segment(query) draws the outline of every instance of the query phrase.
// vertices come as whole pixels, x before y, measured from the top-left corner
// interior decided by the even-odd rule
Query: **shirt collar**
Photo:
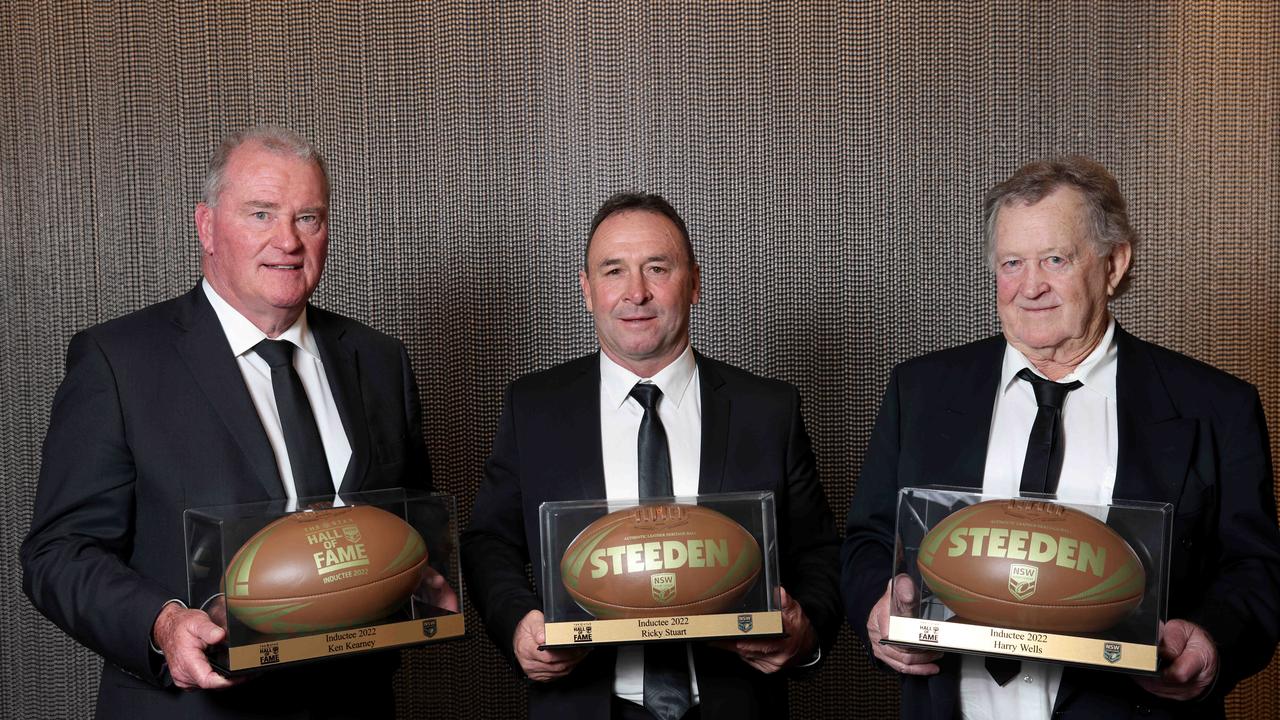
[[[1068,375],[1057,382],[1070,382],[1078,380],[1086,387],[1111,399],[1115,398],[1116,359],[1118,354],[1114,338],[1116,324],[1114,318],[1110,318],[1107,330],[1096,348]],[[1000,386],[1002,394],[1007,392],[1018,379],[1017,374],[1022,368],[1029,368],[1038,375],[1043,376],[1025,356],[1011,344],[1007,343],[1003,361]]]
[[[234,356],[239,357],[250,350],[267,336],[217,293],[205,278],[201,283],[206,296],[211,304],[229,342]],[[295,322],[275,339],[289,341],[313,357],[319,359],[317,345],[307,323],[307,313],[304,311]]]
[[[679,407],[696,372],[697,366],[690,344],[679,357],[650,378],[641,378],[613,361],[604,351],[600,352],[601,389],[602,397],[606,399],[609,407],[621,407],[628,397],[631,390],[638,381],[647,380],[658,386],[666,400]]]

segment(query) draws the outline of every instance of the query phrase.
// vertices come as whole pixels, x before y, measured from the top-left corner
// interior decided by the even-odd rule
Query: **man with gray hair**
[[[1117,183],[1101,165],[1080,156],[1031,162],[989,192],[984,203],[988,254],[995,276],[1002,335],[910,360],[894,369],[878,416],[848,517],[842,553],[842,581],[848,618],[880,665],[901,673],[903,718],[997,718],[1222,717],[1222,699],[1239,681],[1267,666],[1280,636],[1280,536],[1277,532],[1269,444],[1257,390],[1235,377],[1126,333],[1113,319],[1107,303],[1123,289],[1136,242]],[[999,498],[1030,492],[1053,493],[1063,501],[1102,505],[1121,500],[1165,501],[1174,507],[1167,622],[1160,627],[1159,654],[1164,663],[1159,677],[1138,677],[1046,664],[921,651],[880,644],[887,631],[891,605],[901,614],[915,594],[909,582],[890,585],[898,489],[936,483],[965,487]],[[1056,437],[1043,441],[1045,427]]]
[[[75,639],[104,658],[97,711],[98,718],[376,717],[394,714],[390,682],[398,657],[385,653],[231,681],[211,669],[203,650],[224,638],[224,630],[201,609],[188,608],[182,510],[192,507],[304,498],[395,487],[431,489],[430,471],[422,436],[418,392],[402,343],[355,321],[318,309],[307,302],[322,276],[327,254],[329,183],[322,156],[306,139],[284,128],[262,126],[225,137],[211,161],[194,219],[202,251],[203,280],[187,294],[82,331],[70,343],[64,380],[54,398],[31,529],[21,549],[25,590],[35,607]]]

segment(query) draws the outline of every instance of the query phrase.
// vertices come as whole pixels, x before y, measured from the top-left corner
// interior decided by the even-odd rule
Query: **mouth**
[[[281,270],[286,271],[301,270],[303,266],[300,264],[267,264],[262,267],[272,270]]]

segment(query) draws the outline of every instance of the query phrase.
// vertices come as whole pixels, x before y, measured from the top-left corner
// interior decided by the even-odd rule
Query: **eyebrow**
[[[650,256],[644,259],[642,264],[657,262],[672,262],[671,256],[665,255],[658,255]],[[598,267],[617,266],[625,263],[623,258],[607,258],[598,263]]]

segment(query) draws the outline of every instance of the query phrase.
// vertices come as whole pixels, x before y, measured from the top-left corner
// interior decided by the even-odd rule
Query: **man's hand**
[[[1213,684],[1219,668],[1218,655],[1213,639],[1202,627],[1188,621],[1175,619],[1161,625],[1158,652],[1161,657],[1170,661],[1158,678],[1134,677],[1135,681],[1148,692],[1163,698],[1182,701],[1197,699]]]
[[[713,641],[710,645],[736,653],[746,663],[763,673],[774,673],[792,664],[808,662],[818,646],[818,638],[800,603],[786,593],[785,588],[779,587],[781,613],[784,636],[776,638]]]
[[[427,564],[423,569],[422,578],[417,588],[417,594],[427,602],[435,606],[451,612],[460,612],[457,594],[443,575]]]
[[[569,674],[579,661],[589,652],[589,648],[574,648],[538,650],[539,646],[545,643],[544,615],[541,611],[532,610],[518,624],[514,634],[513,645],[516,658],[527,677],[534,681],[543,682],[554,680]]]
[[[876,658],[898,672],[913,675],[930,675],[939,673],[939,667],[935,662],[943,656],[940,652],[909,649],[880,643],[887,633],[891,607],[894,615],[910,615],[916,603],[914,584],[907,575],[901,574],[887,585],[885,593],[873,608],[868,618],[867,629],[872,651]]]
[[[227,688],[239,683],[240,679],[233,680],[222,676],[212,669],[203,653],[205,648],[222,640],[226,632],[211,620],[204,611],[184,608],[176,603],[170,603],[163,608],[153,625],[152,636],[156,646],[162,650],[174,683],[184,690]]]

